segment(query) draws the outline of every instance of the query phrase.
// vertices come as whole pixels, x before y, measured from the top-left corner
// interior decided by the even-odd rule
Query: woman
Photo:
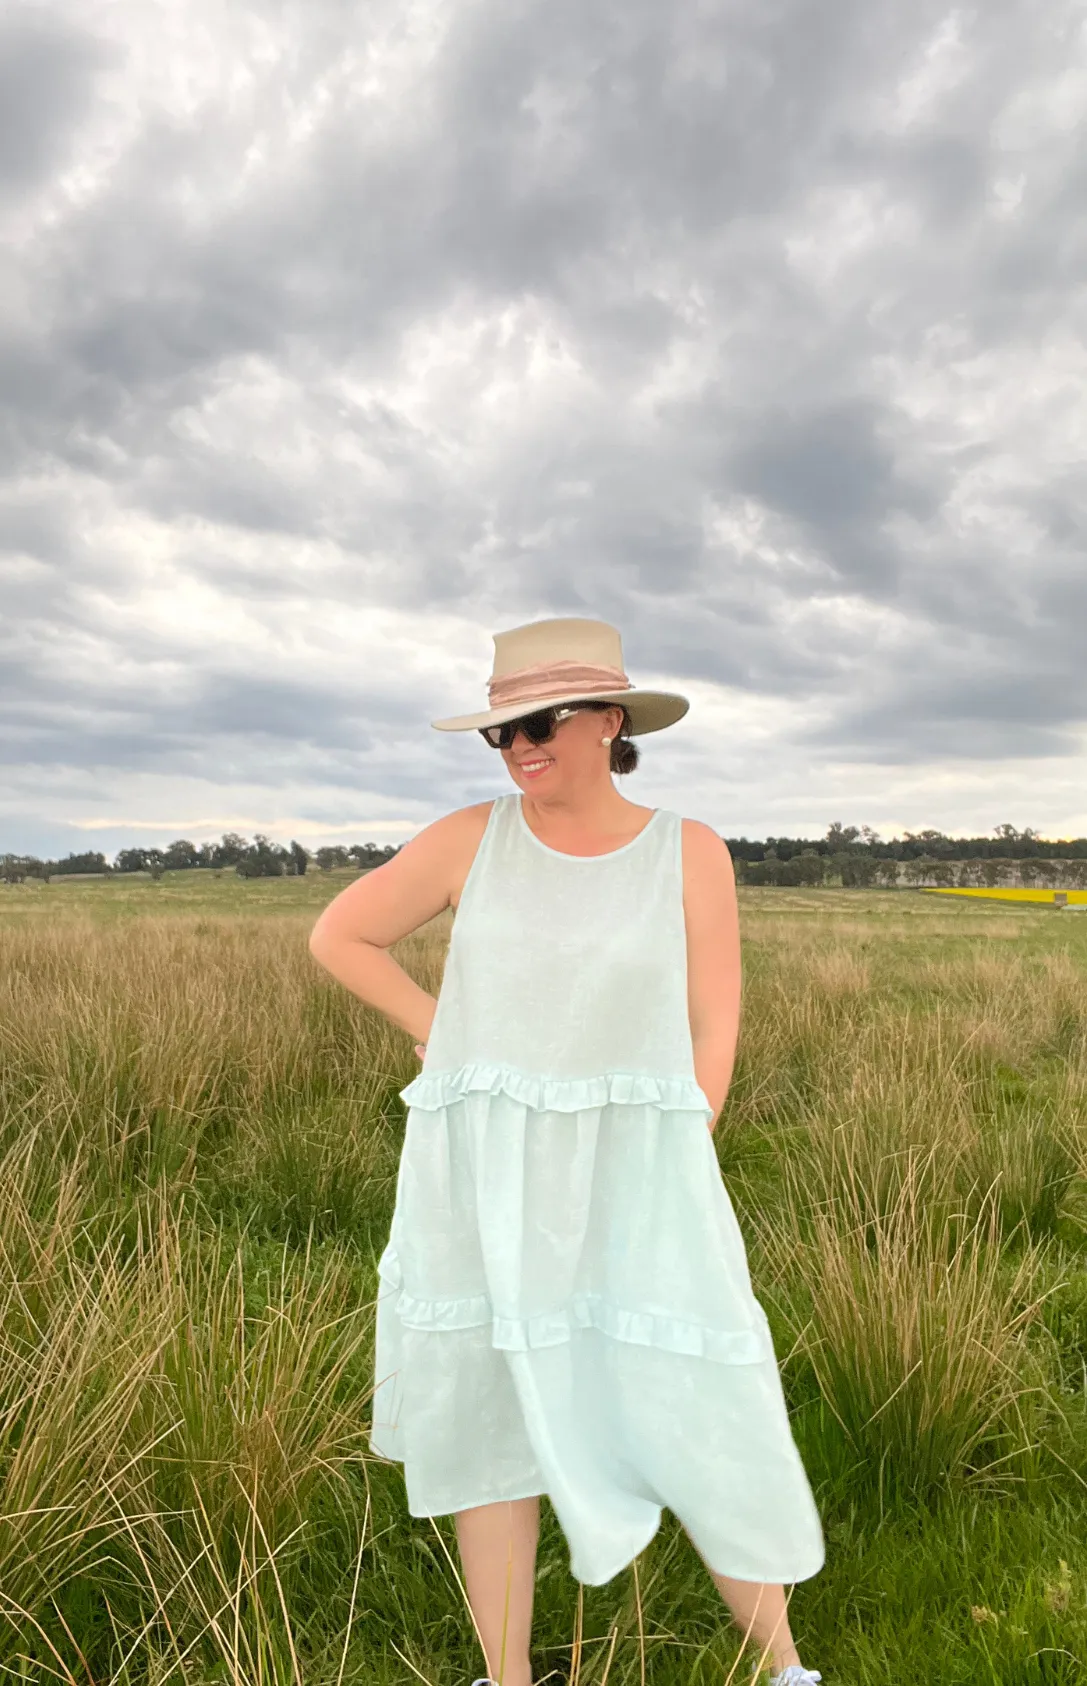
[[[323,967],[418,1040],[423,1070],[401,1093],[409,1107],[389,1243],[380,1260],[371,1448],[403,1464],[411,1515],[454,1514],[465,1583],[490,1675],[504,1686],[531,1686],[529,1651],[540,1494],[547,1493],[569,1545],[572,1573],[587,1584],[604,1584],[647,1546],[667,1505],[681,1521],[737,1622],[757,1642],[778,1686],[810,1686],[822,1676],[801,1666],[787,1618],[784,1584],[812,1577],[825,1562],[821,1524],[789,1425],[768,1323],[750,1284],[744,1245],[711,1140],[731,1076],[739,1023],[740,965],[734,878],[726,845],[706,824],[626,801],[610,778],[637,765],[632,735],[664,729],[688,712],[687,698],[630,684],[617,629],[601,621],[563,617],[498,633],[486,712],[432,722],[438,730],[477,730],[501,753],[516,790],[455,811],[422,830],[388,862],[344,890],[318,918],[309,946]],[[437,1002],[405,975],[387,948],[449,906],[457,911]]]

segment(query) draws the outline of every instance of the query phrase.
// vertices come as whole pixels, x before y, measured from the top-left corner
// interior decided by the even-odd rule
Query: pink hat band
[[[621,668],[607,665],[589,664],[572,660],[558,660],[533,664],[489,681],[488,686],[489,700],[492,708],[502,708],[535,701],[564,693],[572,696],[632,689],[630,680]]]

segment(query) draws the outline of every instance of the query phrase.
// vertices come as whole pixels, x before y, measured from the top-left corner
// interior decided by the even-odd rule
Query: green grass
[[[293,1683],[462,1686],[482,1669],[456,1576],[453,1520],[408,1517],[400,1470],[371,1458],[366,1443],[376,1265],[391,1215],[404,1115],[398,1092],[418,1068],[408,1038],[334,984],[309,956],[305,939],[320,908],[355,875],[347,871],[268,881],[197,872],[0,887],[0,1670],[25,1681]],[[791,1621],[803,1657],[833,1686],[1078,1683],[1087,1667],[1087,922],[1054,910],[889,892],[742,889],[746,999],[739,1061],[715,1142],[771,1325],[796,1435],[825,1522],[828,1564],[791,1593]],[[724,1682],[739,1639],[695,1551],[670,1516],[636,1567],[602,1588],[577,1588],[553,1514],[544,1504],[533,1657],[539,1682]],[[436,993],[450,921],[446,915],[397,947],[402,964]]]
[[[45,883],[30,879],[14,885],[0,883],[0,923],[20,919],[52,919],[73,914],[98,921],[169,913],[272,914],[279,917],[288,912],[317,914],[336,893],[359,875],[352,869],[311,870],[302,876],[242,879],[232,868],[167,871],[156,881],[146,873],[126,873],[111,877],[58,876]]]

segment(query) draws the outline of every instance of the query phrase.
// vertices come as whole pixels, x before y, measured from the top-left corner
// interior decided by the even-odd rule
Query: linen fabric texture
[[[660,808],[630,843],[598,857],[565,855],[534,836],[516,792],[495,799],[456,912],[424,1066],[400,1094],[408,1107],[391,1230],[379,1263],[371,1450],[404,1466],[409,1512],[424,1517],[546,1493],[568,1542],[571,1572],[586,1584],[605,1584],[645,1549],[669,1507],[713,1571],[751,1581],[794,1582],[813,1576],[826,1560],[820,1518],[790,1427],[769,1325],[750,1281],[744,1242],[707,1127],[713,1112],[696,1079],[687,1000],[687,950],[682,898],[681,816]]]

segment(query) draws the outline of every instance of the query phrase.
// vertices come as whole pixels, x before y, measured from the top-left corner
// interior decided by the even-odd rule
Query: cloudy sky
[[[681,724],[642,740],[643,767],[619,786],[635,802],[675,807],[729,834],[821,833],[831,821],[986,832],[1004,820],[1055,835],[1087,834],[1087,12],[1081,0],[833,0],[235,0],[7,0],[0,14],[0,848],[48,854],[264,830],[280,840],[400,842],[445,811],[511,787],[499,757],[475,735],[435,732],[429,720],[485,707],[493,632],[555,614],[600,617],[618,625],[632,682],[684,691],[693,705]]]

